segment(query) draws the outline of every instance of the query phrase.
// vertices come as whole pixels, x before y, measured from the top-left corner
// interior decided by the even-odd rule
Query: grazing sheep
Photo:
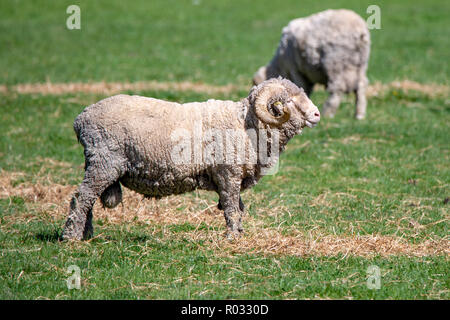
[[[329,117],[333,117],[339,105],[343,93],[356,92],[356,108],[355,117],[362,120],[366,114],[366,100],[365,93],[368,83],[366,75],[370,50],[370,34],[365,21],[353,11],[342,9],[340,10],[328,10],[303,18],[292,20],[282,31],[281,39],[275,55],[267,66],[261,67],[255,74],[253,80],[254,84],[258,84],[267,79],[280,76],[291,80],[298,86],[303,88],[309,97],[315,83],[324,84],[329,92],[329,96],[323,107],[322,114]]]
[[[320,119],[319,111],[302,90],[288,80],[279,78],[269,80],[253,87],[247,97],[238,102],[212,100],[182,104],[138,96],[118,95],[100,101],[86,108],[75,120],[74,128],[78,138],[84,148],[85,160],[85,177],[71,201],[69,215],[63,231],[63,239],[85,239],[93,236],[92,207],[99,196],[105,208],[113,208],[122,200],[121,185],[149,197],[159,198],[165,196],[187,192],[197,189],[216,191],[219,195],[219,207],[223,209],[227,227],[227,236],[233,238],[243,231],[241,222],[244,206],[240,197],[240,191],[252,186],[277,162],[279,154],[293,136],[300,133],[305,126],[314,127]]]

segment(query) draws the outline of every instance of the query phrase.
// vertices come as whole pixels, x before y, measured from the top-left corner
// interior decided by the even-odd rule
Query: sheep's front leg
[[[324,105],[322,113],[324,117],[333,118],[339,106],[341,99],[341,94],[337,92],[330,92],[330,94]]]
[[[243,231],[242,223],[243,209],[243,204],[240,198],[240,187],[241,185],[240,180],[232,178],[234,176],[230,176],[225,173],[222,177],[218,177],[218,183],[219,203],[223,210],[227,228],[227,233],[226,235],[228,239],[238,238]]]

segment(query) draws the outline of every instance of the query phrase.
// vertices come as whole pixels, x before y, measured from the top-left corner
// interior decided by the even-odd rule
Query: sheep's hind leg
[[[70,203],[70,208],[69,215],[64,227],[62,235],[62,239],[67,240],[79,240],[86,239],[92,236],[93,232],[92,221],[92,208],[97,197],[88,184],[83,182],[80,186],[78,191],[76,191]]]
[[[103,171],[105,167],[100,167],[103,169],[95,169],[92,166],[86,169],[86,170],[84,179],[79,188],[75,193],[71,201],[69,215],[64,227],[62,235],[62,239],[67,240],[77,240],[88,239],[93,236],[92,216],[92,209],[96,200],[106,188],[117,180],[116,174],[109,174]]]
[[[339,106],[341,98],[341,94],[337,92],[330,92],[330,94],[323,107],[322,113],[324,117],[333,118]]]
[[[366,95],[367,80],[364,76],[364,80],[361,80],[358,84],[358,88],[355,93],[356,99],[356,103],[355,118],[359,120],[365,119],[366,113],[367,102]]]

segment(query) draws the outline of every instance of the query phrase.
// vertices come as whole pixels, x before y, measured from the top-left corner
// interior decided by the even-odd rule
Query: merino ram
[[[323,107],[322,116],[333,117],[338,109],[343,93],[349,93],[354,92],[356,96],[356,106],[355,117],[362,120],[366,114],[366,98],[365,94],[368,83],[366,75],[370,51],[370,34],[365,22],[362,18],[353,11],[343,9],[339,10],[328,10],[306,17],[293,20],[282,30],[281,40],[274,56],[268,65],[260,68],[253,77],[254,84],[258,84],[267,79],[280,76],[291,80],[298,86],[303,88],[309,97],[315,83],[326,85],[329,96]]]
[[[216,191],[219,195],[219,208],[223,209],[227,227],[227,236],[233,238],[242,233],[242,218],[244,206],[240,197],[241,191],[254,185],[278,160],[278,155],[293,136],[300,133],[305,126],[314,127],[320,119],[320,112],[303,91],[288,80],[279,78],[269,80],[253,87],[247,97],[238,102],[212,100],[182,104],[138,96],[118,95],[100,101],[86,108],[75,120],[74,128],[78,138],[84,148],[85,162],[85,177],[71,201],[69,215],[62,234],[63,239],[85,239],[93,236],[92,217],[92,208],[98,196],[105,207],[112,208],[122,201],[121,184],[147,197],[160,197],[187,192],[197,189]]]

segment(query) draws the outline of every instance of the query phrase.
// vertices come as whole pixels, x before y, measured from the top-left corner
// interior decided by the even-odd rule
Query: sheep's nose
[[[310,113],[310,117],[314,119],[316,120],[314,121],[319,121],[320,119],[320,112],[316,106],[314,109],[315,110],[311,110],[312,112]]]
[[[314,126],[319,122],[321,118],[320,117],[320,111],[315,107],[309,115],[308,120],[310,123],[314,124]]]

